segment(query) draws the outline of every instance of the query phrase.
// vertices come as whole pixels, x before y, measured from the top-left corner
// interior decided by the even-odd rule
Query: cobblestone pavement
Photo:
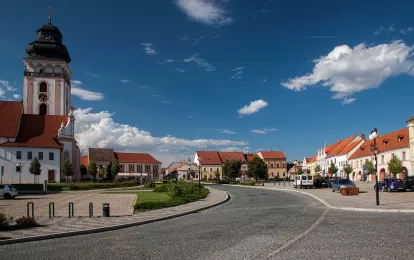
[[[356,184],[359,188],[361,193],[356,196],[343,196],[337,192],[333,193],[331,189],[327,188],[317,189],[294,189],[292,183],[285,186],[283,182],[278,183],[265,183],[265,188],[284,189],[296,190],[312,194],[322,199],[335,207],[367,208],[370,209],[414,209],[414,192],[406,191],[408,192],[380,192],[380,206],[376,206],[375,201],[374,183],[369,183],[357,182]]]
[[[71,218],[60,216],[50,219],[47,217],[36,217],[36,221],[45,226],[23,230],[17,230],[5,232],[0,232],[0,240],[33,236],[39,236],[51,234],[85,230],[132,223],[141,222],[163,217],[175,215],[214,204],[226,198],[227,193],[213,189],[210,189],[210,194],[204,199],[194,202],[174,207],[150,211],[133,215],[132,204],[135,200],[135,194],[103,194],[95,193],[99,196],[104,195],[109,195],[108,200],[112,198],[111,211],[111,217],[107,218],[101,216],[102,211],[95,211],[95,217],[91,218],[87,217],[89,212],[80,209],[76,212],[76,201],[75,204],[75,217]],[[87,202],[91,200],[91,197],[94,193],[86,192],[80,196],[85,197],[84,202],[86,210],[88,205]],[[121,214],[117,213],[117,209],[124,210]],[[127,196],[118,196],[120,195],[129,195]],[[130,196],[133,196],[132,201]]]

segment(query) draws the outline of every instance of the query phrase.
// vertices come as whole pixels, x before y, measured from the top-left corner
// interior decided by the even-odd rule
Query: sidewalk
[[[100,232],[135,226],[158,221],[173,218],[209,208],[218,205],[227,201],[229,198],[227,192],[210,189],[209,195],[204,199],[190,203],[174,207],[150,211],[132,215],[126,215],[106,218],[102,217],[96,217],[90,218],[86,216],[76,216],[72,218],[64,217],[56,217],[52,219],[45,217],[36,217],[36,221],[43,226],[24,230],[20,230],[0,232],[0,245],[22,242],[42,240],[53,238],[70,236]],[[101,212],[94,212],[96,216],[101,214]]]
[[[254,186],[257,188],[272,189],[284,191],[299,192],[307,194],[319,200],[327,206],[327,207],[335,209],[359,211],[369,211],[392,212],[414,212],[414,192],[406,191],[408,192],[394,192],[390,193],[386,192],[380,192],[379,197],[380,205],[376,207],[376,203],[374,187],[374,183],[369,183],[357,182],[356,184],[360,190],[360,194],[356,196],[344,196],[336,192],[334,194],[330,188],[316,189],[294,189],[293,184],[284,186],[284,182],[278,183],[274,187],[274,183],[265,183],[265,186]]]

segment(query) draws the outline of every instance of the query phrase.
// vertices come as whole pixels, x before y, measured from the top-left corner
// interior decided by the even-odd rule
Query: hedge
[[[252,186],[256,185],[255,184],[254,182],[241,182],[241,185]]]
[[[12,184],[17,190],[18,191],[43,191],[43,184]]]

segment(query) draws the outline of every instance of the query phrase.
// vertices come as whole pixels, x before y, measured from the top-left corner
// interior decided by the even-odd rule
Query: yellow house
[[[196,163],[199,167],[200,165],[201,177],[203,179],[208,179],[215,178],[215,172],[218,171],[220,175],[220,179],[222,179],[222,162],[217,151],[197,151],[195,155],[194,163]]]

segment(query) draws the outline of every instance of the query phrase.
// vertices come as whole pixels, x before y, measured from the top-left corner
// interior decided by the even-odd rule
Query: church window
[[[39,115],[46,115],[47,113],[47,105],[43,103],[43,105],[42,103],[39,107]]]
[[[41,82],[39,86],[39,92],[47,92],[47,83],[45,82]]]

